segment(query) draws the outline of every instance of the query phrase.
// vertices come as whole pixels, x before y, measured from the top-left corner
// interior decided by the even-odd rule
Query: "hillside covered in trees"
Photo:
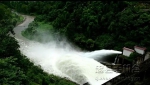
[[[30,2],[26,1],[22,2],[15,2],[12,1],[8,2],[4,2],[5,4],[19,12],[29,14],[36,15],[35,24],[38,22],[44,22],[49,24],[53,26],[55,31],[67,36],[69,40],[73,42],[75,44],[83,49],[87,50],[108,49],[121,50],[125,46],[131,48],[135,45],[144,46],[148,48],[149,50],[150,37],[149,33],[150,31],[149,26],[150,22],[150,16],[149,11],[146,10],[149,8],[149,2],[143,2],[115,1],[86,1],[88,2],[82,1],[52,1],[48,2],[42,1],[35,2],[37,1]],[[33,26],[29,29],[27,29],[28,33],[32,35],[36,35],[36,28],[34,28],[34,23]]]
[[[49,75],[43,71],[40,67],[36,66],[31,62],[30,61],[26,56],[22,55],[20,51],[19,52],[19,47],[18,43],[15,39],[15,38],[10,36],[10,33],[14,34],[13,29],[16,25],[16,24],[20,23],[23,19],[23,18],[11,12],[11,9],[10,9],[5,5],[1,3],[0,4],[0,85],[77,85],[74,83],[69,81],[62,78],[57,77],[53,75]]]
[[[46,28],[45,31],[50,33],[52,33],[48,31],[54,30],[56,34],[58,33],[65,36],[73,43],[83,49],[86,50],[108,49],[121,50],[125,46],[131,48],[135,45],[144,46],[150,50],[150,45],[149,47],[150,39],[150,13],[149,9],[150,7],[149,2],[113,1],[55,1],[48,1],[50,2],[42,1],[11,1],[7,2],[0,2],[6,5],[0,5],[0,10],[4,10],[0,12],[0,37],[1,41],[0,48],[0,53],[1,57],[0,61],[0,65],[3,66],[3,69],[0,68],[0,73],[1,77],[0,83],[5,84],[12,84],[16,85],[16,84],[20,85],[20,84],[24,83],[28,85],[53,85],[51,84],[58,85],[69,85],[73,85],[67,82],[67,81],[57,77],[46,74],[40,68],[33,65],[25,56],[21,55],[20,51],[18,50],[19,46],[14,38],[10,37],[7,35],[9,31],[12,31],[12,29],[17,22],[12,16],[12,14],[6,6],[17,11],[17,12],[36,16],[35,21],[29,25],[29,28],[23,32],[23,35],[28,38],[33,39],[32,36],[37,36],[37,30],[38,26],[44,25],[49,26],[49,25],[53,26],[53,29]]]

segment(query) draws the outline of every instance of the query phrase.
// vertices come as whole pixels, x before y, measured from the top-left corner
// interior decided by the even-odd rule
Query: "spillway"
[[[117,73],[98,62],[99,61],[94,60],[94,58],[101,57],[99,58],[112,54],[121,54],[121,52],[120,51],[108,50],[98,50],[90,52],[86,52],[79,50],[76,49],[69,44],[69,42],[61,40],[60,43],[56,43],[59,42],[54,40],[47,43],[41,43],[34,41],[29,40],[25,38],[21,35],[21,31],[26,29],[28,25],[28,24],[34,20],[34,17],[24,15],[26,18],[26,20],[21,24],[14,28],[15,35],[15,39],[19,42],[20,48],[19,48],[22,53],[23,54],[27,56],[34,64],[39,66],[46,72],[50,74],[55,74],[53,75],[59,76],[63,78],[65,77],[81,85],[82,85],[87,82],[92,85],[100,85],[113,78],[121,74],[119,73]]]

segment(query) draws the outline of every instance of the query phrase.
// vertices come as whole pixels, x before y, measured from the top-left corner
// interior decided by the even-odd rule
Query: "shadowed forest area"
[[[11,9],[7,6],[1,3],[0,4],[0,85],[76,85],[75,83],[71,82],[68,80],[54,76],[55,75],[49,75],[42,70],[39,66],[34,66],[34,65],[26,56],[22,55],[19,49],[19,47],[18,43],[15,39],[14,37],[10,37],[9,34],[10,36],[9,32],[15,33],[13,31],[13,29],[17,23],[19,23],[23,20],[22,17],[15,14],[11,12]]]
[[[53,26],[55,30],[61,34],[65,34],[67,38],[75,44],[83,49],[87,50],[108,49],[121,50],[125,46],[131,48],[135,45],[144,46],[148,48],[149,49],[150,38],[149,33],[150,29],[149,28],[149,23],[150,18],[149,11],[145,9],[149,9],[149,2],[140,2],[118,1],[90,1],[86,2],[82,1],[77,1],[73,2],[69,1],[57,1],[43,2],[45,1],[37,2],[31,2],[25,1],[27,2],[5,2],[5,4],[11,8],[16,10],[19,12],[27,14],[36,15],[35,22],[33,23],[41,22],[45,21],[44,22],[49,24]],[[36,35],[36,28],[34,28],[34,23],[31,29],[26,30],[32,35]]]
[[[43,25],[52,27],[52,30],[46,27],[45,31],[50,33],[49,31],[53,30],[57,34],[65,35],[70,41],[84,50],[91,51],[101,49],[107,49],[122,50],[123,47],[133,48],[135,45],[147,47],[148,50],[150,50],[150,45],[149,47],[150,39],[150,12],[149,10],[150,6],[150,2],[146,2],[138,1],[140,2],[126,1],[68,1],[48,1],[50,2],[44,1],[10,1],[8,2],[0,2],[0,57],[1,55],[0,62],[0,85],[19,85],[23,84],[28,85],[75,85],[75,84],[64,79],[51,75],[49,75],[39,68],[41,67],[36,66],[32,63],[26,57],[20,53],[18,44],[16,40],[12,37],[10,37],[8,33],[11,32],[13,33],[13,29],[18,22],[22,22],[20,16],[14,14],[11,12],[11,8],[20,13],[36,16],[35,20],[29,26],[22,34],[26,37],[30,39],[38,35],[37,31],[37,27]],[[141,83],[137,85],[142,85]]]

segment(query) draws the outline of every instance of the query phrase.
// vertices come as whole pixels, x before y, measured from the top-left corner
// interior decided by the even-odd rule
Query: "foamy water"
[[[50,74],[53,74],[61,77],[65,77],[81,85],[82,85],[87,82],[88,82],[92,85],[100,85],[109,80],[119,75],[121,73],[117,73],[113,71],[105,66],[101,64],[95,60],[93,59],[98,57],[100,58],[106,55],[115,54],[121,54],[121,52],[120,51],[108,50],[98,50],[91,52],[83,52],[80,50],[76,49],[72,46],[66,41],[59,41],[59,44],[58,41],[53,40],[48,43],[45,43],[45,44],[34,41],[33,41],[22,39],[16,36],[16,39],[19,43],[21,52],[25,55],[36,65],[41,66],[42,69],[46,72]]]

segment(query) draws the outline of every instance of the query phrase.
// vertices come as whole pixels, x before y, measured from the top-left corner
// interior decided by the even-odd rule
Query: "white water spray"
[[[104,56],[106,58],[110,56],[108,55],[117,54],[122,54],[122,52],[113,50],[109,50],[104,49],[100,50],[96,50],[91,52],[85,52],[84,55],[81,56],[92,58],[98,61],[101,60],[103,60]]]
[[[38,42],[26,40],[20,38],[16,36],[17,41],[18,40],[20,47],[21,52],[25,55],[36,65],[40,65],[42,69],[46,72],[50,74],[53,74],[62,77],[66,77],[71,80],[81,85],[82,85],[87,82],[88,82],[92,85],[100,85],[113,78],[119,75],[121,73],[117,73],[115,72],[103,65],[91,58],[97,57],[101,57],[105,55],[112,54],[121,54],[121,52],[112,50],[99,50],[91,52],[83,52],[73,48],[67,41],[61,41],[58,43],[54,40],[48,43],[43,44]],[[19,26],[17,29],[17,26],[15,30],[19,29]],[[31,18],[27,17],[27,20]],[[25,25],[27,24],[23,24],[21,25]],[[67,44],[64,44],[65,43]]]

